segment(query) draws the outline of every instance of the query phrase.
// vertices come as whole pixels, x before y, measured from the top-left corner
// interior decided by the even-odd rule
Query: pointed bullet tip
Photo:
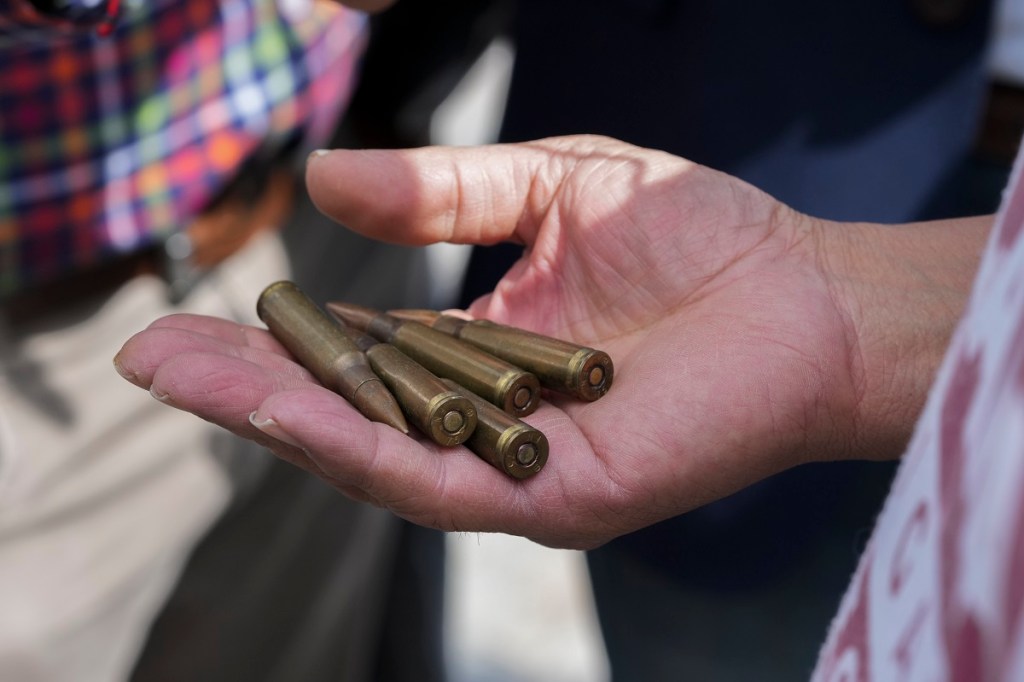
[[[405,434],[409,434],[409,426],[397,401],[381,380],[366,381],[360,386],[353,399],[360,411],[371,420],[386,424],[400,431]]]
[[[370,324],[376,318],[383,314],[373,309],[343,302],[332,301],[325,304],[325,306],[329,313],[344,323],[365,332]]]
[[[401,320],[414,321],[430,326],[441,317],[441,313],[432,310],[424,309],[401,309],[397,310],[387,310],[388,314]]]

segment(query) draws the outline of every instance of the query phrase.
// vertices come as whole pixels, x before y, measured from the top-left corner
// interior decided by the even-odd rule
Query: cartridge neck
[[[354,342],[359,349],[364,352],[368,351],[372,347],[381,343],[375,338],[346,325],[339,324],[340,328],[345,335]]]
[[[448,315],[441,315],[433,322],[432,326],[439,331],[455,336],[460,336],[463,329],[469,321],[456,317]]]
[[[367,325],[366,332],[377,339],[384,342],[391,342],[397,332],[405,322],[385,313],[381,313],[372,319]]]

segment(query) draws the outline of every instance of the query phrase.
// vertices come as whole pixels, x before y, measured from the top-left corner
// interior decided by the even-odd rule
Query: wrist
[[[833,404],[846,405],[840,418],[850,457],[881,459],[898,457],[906,446],[954,330],[962,314],[992,222],[990,216],[892,226],[876,224],[817,221],[814,226],[819,266],[841,317],[848,326],[850,387],[854,395],[837,396]]]

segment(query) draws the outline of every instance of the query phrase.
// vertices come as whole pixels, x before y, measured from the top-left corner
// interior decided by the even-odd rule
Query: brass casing
[[[540,399],[540,383],[536,376],[473,345],[414,321],[401,320],[396,317],[357,305],[335,302],[326,305],[329,311],[345,323],[367,333],[381,341],[394,345],[439,377],[452,379],[469,390],[517,417],[527,416],[536,410]]]
[[[521,417],[531,414],[538,408],[540,397],[540,383],[536,376],[472,345],[416,322],[404,322],[395,332],[391,343],[408,354],[440,377],[448,378],[502,409],[510,415]]]
[[[373,369],[396,397],[405,414],[426,436],[439,445],[450,446],[461,444],[471,437],[478,424],[478,409],[469,399],[446,386],[440,379],[397,348],[387,343],[377,343],[364,350]]]
[[[408,432],[408,426],[396,401],[372,369],[366,356],[341,330],[338,325],[291,281],[279,281],[265,288],[257,301],[257,314],[275,337],[326,387],[338,393],[370,419],[391,425],[404,432]]]
[[[610,389],[614,375],[613,363],[607,353],[536,333],[483,320],[466,320],[441,314],[432,324],[432,328],[454,336],[536,375],[544,387],[588,401],[598,400]]]
[[[465,444],[470,450],[496,468],[516,479],[524,479],[537,474],[544,466],[549,456],[549,445],[546,437],[542,432],[510,415],[449,379],[443,379],[444,383],[450,388],[471,400],[478,410],[478,423],[476,429]]]

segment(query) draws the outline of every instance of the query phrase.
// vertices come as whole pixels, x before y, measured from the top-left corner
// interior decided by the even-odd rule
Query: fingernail
[[[151,386],[149,391],[152,397],[159,401],[169,405],[173,404],[172,403],[169,393],[159,390],[155,386]]]
[[[287,432],[272,418],[268,418],[261,420],[257,419],[256,414],[256,410],[249,415],[249,421],[252,425],[263,433],[279,441],[300,449],[304,452],[309,452],[292,436]]]
[[[318,158],[328,155],[330,152],[330,150],[324,149],[316,149],[310,153],[307,159],[307,162],[312,160]]]
[[[138,385],[138,378],[135,374],[124,367],[120,361],[121,356],[120,352],[113,358],[113,364],[115,369],[120,376],[131,383]]]
[[[447,309],[440,311],[445,315],[450,317],[454,317],[465,320],[473,320],[474,318],[464,309],[453,309]]]

